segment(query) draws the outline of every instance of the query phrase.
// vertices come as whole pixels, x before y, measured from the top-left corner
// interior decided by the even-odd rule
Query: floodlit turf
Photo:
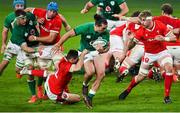
[[[179,99],[180,91],[180,83],[173,83],[171,94],[171,96],[173,103],[166,106],[163,102],[163,96],[164,88],[163,81],[158,83],[152,80],[145,80],[133,90],[126,100],[122,101],[118,101],[118,96],[127,86],[131,78],[130,77],[126,78],[123,82],[119,84],[115,83],[115,73],[109,74],[106,76],[99,91],[97,93],[93,101],[93,110],[88,110],[82,101],[73,105],[59,105],[55,104],[51,101],[39,101],[34,104],[28,104],[27,101],[30,96],[26,80],[26,75],[21,79],[15,79],[15,71],[14,67],[15,59],[13,59],[6,69],[3,74],[0,78],[0,111],[13,112],[29,112],[33,111],[44,112],[70,112],[77,111],[86,112],[97,111],[95,112],[104,111],[111,111],[115,112],[119,111],[134,112],[174,112],[180,112],[180,97]],[[95,8],[85,15],[81,15],[80,11],[87,0],[56,0],[59,4],[59,12],[63,14],[66,18],[72,27],[76,26],[83,23],[93,21],[93,13],[95,12]],[[127,0],[128,5],[130,10],[129,15],[136,10],[150,9],[154,15],[160,15],[160,5],[163,3],[168,2],[172,4],[174,8],[174,15],[180,18],[180,4],[179,0]],[[2,30],[3,23],[5,16],[13,10],[11,0],[0,0],[0,9],[1,7],[0,16],[0,33]],[[71,82],[70,86],[70,90],[74,93],[81,94],[81,90],[83,78],[83,74],[75,74]],[[45,8],[49,0],[27,0],[27,6],[34,7],[41,7]],[[79,43],[79,37],[75,37],[77,38],[72,39],[65,43],[65,49],[66,53],[70,48],[78,48]],[[64,34],[64,30],[60,34]],[[2,53],[0,58],[2,61]]]

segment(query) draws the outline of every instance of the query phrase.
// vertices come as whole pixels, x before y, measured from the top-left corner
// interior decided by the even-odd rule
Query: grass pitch
[[[129,83],[131,78],[127,77],[123,82],[119,84],[115,83],[115,73],[108,74],[105,78],[100,89],[97,93],[93,100],[93,104],[94,106],[92,110],[87,109],[82,101],[73,105],[59,105],[55,104],[51,101],[39,101],[34,104],[28,104],[27,101],[30,96],[25,76],[21,79],[16,79],[15,76],[15,68],[14,70],[15,59],[13,59],[6,69],[3,74],[0,78],[0,111],[3,112],[96,112],[102,111],[107,112],[111,111],[114,112],[168,112],[180,112],[180,100],[179,96],[180,92],[180,83],[173,83],[171,94],[171,96],[173,103],[168,105],[163,103],[163,96],[164,88],[163,81],[158,83],[151,80],[145,80],[135,88],[132,91],[125,101],[118,101],[118,95],[126,88]],[[95,11],[94,7],[89,13],[85,15],[81,15],[80,12],[87,0],[56,0],[59,4],[59,12],[63,14],[66,18],[71,26],[74,27],[80,24],[87,22],[93,21],[93,15]],[[174,16],[180,17],[180,4],[179,0],[126,0],[130,10],[129,15],[136,10],[150,9],[153,15],[160,15],[160,5],[163,3],[168,2],[172,4],[174,8]],[[0,16],[0,33],[2,30],[3,22],[7,14],[8,14],[13,10],[12,5],[12,0],[0,0],[0,9],[1,7]],[[76,93],[81,95],[81,90],[83,78],[83,74],[75,74],[70,84],[70,88],[71,92]],[[51,0],[27,0],[27,6],[32,7],[39,7],[46,8],[47,3]],[[65,43],[65,51],[71,48],[78,48],[79,44],[79,37],[72,39]],[[1,53],[0,59],[2,60],[3,55]],[[64,34],[64,30],[62,30],[61,34]]]

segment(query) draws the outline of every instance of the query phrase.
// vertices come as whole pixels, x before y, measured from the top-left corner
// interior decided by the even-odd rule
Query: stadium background
[[[79,112],[106,111],[110,111],[139,112],[143,111],[148,112],[176,112],[180,111],[180,83],[174,83],[172,87],[171,95],[173,103],[169,105],[165,105],[163,102],[163,96],[164,88],[163,81],[159,82],[156,82],[152,80],[146,80],[134,89],[125,101],[119,101],[118,98],[119,93],[123,91],[130,82],[130,77],[126,78],[123,82],[119,84],[115,83],[115,73],[108,74],[105,78],[100,89],[97,93],[93,101],[93,110],[88,110],[82,101],[76,104],[72,105],[57,105],[50,101],[39,101],[34,104],[28,104],[27,101],[30,96],[25,76],[21,79],[16,79],[15,74],[15,57],[8,66],[0,78],[0,111],[13,112],[31,112],[35,111],[42,112],[67,112],[74,111]],[[95,11],[94,7],[89,13],[85,15],[81,15],[80,11],[88,0],[53,0],[59,3],[59,12],[64,15],[67,20],[72,27],[76,26],[83,23],[93,21],[93,15]],[[128,14],[129,15],[134,11],[139,10],[150,9],[153,15],[160,15],[160,5],[167,2],[171,3],[174,9],[174,16],[180,17],[180,0],[126,0],[130,10]],[[13,11],[12,4],[12,0],[0,0],[0,32],[2,32],[3,24],[5,18],[9,13]],[[82,85],[83,75],[79,74],[75,74],[71,82],[70,86],[70,90],[74,93],[81,94],[81,89]],[[27,0],[27,7],[39,7],[46,8],[46,5],[52,0]],[[71,48],[78,48],[79,43],[79,37],[71,39],[65,43],[65,53]],[[0,54],[0,58],[2,61],[3,54]],[[64,34],[64,28],[61,33]],[[0,43],[1,46],[1,40]]]

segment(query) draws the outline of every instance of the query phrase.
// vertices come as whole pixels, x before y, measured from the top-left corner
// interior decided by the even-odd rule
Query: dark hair
[[[26,16],[26,12],[24,10],[20,9],[16,10],[15,13],[16,17],[20,16],[21,15]]]
[[[151,11],[149,10],[146,10],[142,11],[139,15],[140,18],[144,17],[145,18],[151,16],[152,16]]]
[[[162,4],[161,9],[164,13],[169,15],[173,14],[173,9],[171,5],[172,4],[166,3],[164,4]]]
[[[131,16],[132,17],[138,17],[141,12],[140,11],[136,11],[132,13]]]
[[[69,50],[69,51],[66,57],[68,60],[72,58],[74,59],[78,58],[78,51],[74,50]]]
[[[107,25],[107,21],[103,16],[96,14],[94,15],[95,25],[99,26],[103,25],[101,24]]]

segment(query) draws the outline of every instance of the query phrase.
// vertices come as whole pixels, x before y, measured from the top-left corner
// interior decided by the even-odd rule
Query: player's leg
[[[89,81],[92,79],[94,72],[95,74],[95,70],[94,65],[92,60],[89,60],[85,62],[84,65],[84,69],[85,71],[83,84],[82,91],[83,96],[87,96],[88,95],[88,91]]]
[[[38,84],[37,85],[38,91],[37,89],[38,93],[37,91],[38,98],[44,99],[44,100],[48,99],[46,93],[47,92],[43,93],[43,86],[42,88],[43,80],[44,82],[46,78],[39,77],[38,80]],[[46,70],[47,72],[50,67],[52,63],[52,60],[48,59],[46,59],[38,58],[37,61],[38,61],[38,65],[39,65],[41,70]]]
[[[68,103],[66,104],[72,104],[80,101],[81,99],[80,100],[80,95],[76,94],[69,93],[65,92],[63,92],[62,97],[62,99],[66,100],[64,102],[64,104]]]
[[[110,47],[109,54],[110,52],[113,56],[115,60],[115,69],[117,70],[119,67],[121,63],[125,57],[125,54],[123,50],[124,49],[124,45],[123,38],[119,36],[115,35],[110,35]]]
[[[156,55],[154,58],[154,55],[146,53],[145,54],[142,60],[141,61],[140,69],[138,75],[132,78],[131,82],[126,90],[119,95],[119,99],[122,100],[124,100],[135,86],[143,80],[144,80],[144,79],[148,74],[149,69],[149,65],[153,62],[157,60]]]
[[[122,81],[125,76],[127,76],[128,72],[129,72],[128,70],[133,66],[139,62],[144,54],[144,46],[142,45],[136,45],[130,52],[130,53],[123,61],[119,69],[119,73],[120,73],[117,79],[117,83],[118,82]]]
[[[164,102],[167,103],[171,103],[170,94],[171,87],[173,79],[173,61],[171,56],[167,51],[163,51],[162,53],[161,51],[160,57],[158,61],[161,67],[163,67],[165,71],[165,75],[164,88],[165,86],[164,93]]]
[[[7,66],[8,65],[10,60],[11,60],[13,56],[17,54],[17,51],[21,48],[18,47],[14,44],[10,42],[8,42],[8,44],[3,56],[3,59],[0,64],[0,76],[1,76],[4,70]]]

